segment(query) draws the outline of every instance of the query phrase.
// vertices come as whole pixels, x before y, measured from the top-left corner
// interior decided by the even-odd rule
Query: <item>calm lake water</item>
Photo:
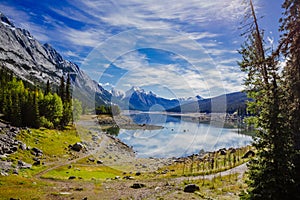
[[[246,146],[252,142],[252,137],[240,134],[238,134],[238,129],[223,128],[215,126],[209,123],[198,123],[181,120],[181,118],[160,114],[153,114],[143,113],[137,114],[129,115],[135,123],[142,124],[162,125],[165,128],[158,130],[127,130],[121,129],[117,137],[130,146],[137,152],[137,157],[178,157],[190,155],[194,153],[199,153],[200,150],[209,151],[217,150],[221,148],[238,147]]]

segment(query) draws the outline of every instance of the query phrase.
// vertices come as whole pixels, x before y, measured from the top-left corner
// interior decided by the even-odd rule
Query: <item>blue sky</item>
[[[244,76],[240,71],[237,62],[241,58],[237,52],[244,39],[240,36],[242,32],[239,28],[244,16],[244,6],[240,3],[244,0],[185,0],[171,0],[165,1],[153,0],[149,1],[131,0],[62,0],[58,1],[48,0],[37,1],[21,0],[1,0],[0,5],[0,11],[6,15],[19,27],[29,30],[36,39],[43,43],[49,43],[61,53],[64,58],[76,63],[95,80],[99,81],[107,89],[114,87],[118,90],[126,91],[133,86],[139,86],[147,90],[151,90],[161,96],[169,98],[186,97],[199,95],[206,97],[215,96],[223,93],[239,91],[243,89],[241,84]],[[254,0],[255,5],[258,16],[264,16],[259,19],[261,27],[265,29],[266,45],[271,47],[278,39],[278,21],[281,15],[281,1],[274,1]]]

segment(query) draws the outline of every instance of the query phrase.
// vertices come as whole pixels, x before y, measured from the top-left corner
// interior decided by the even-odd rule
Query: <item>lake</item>
[[[197,123],[189,121],[181,120],[181,118],[162,114],[139,113],[128,115],[135,123],[142,124],[146,124],[159,125],[164,127],[163,129],[155,130],[130,130],[120,129],[119,133],[117,137],[122,141],[133,148],[136,152],[138,157],[155,157],[159,158],[174,157],[180,157],[190,155],[195,153],[199,153],[200,150],[209,151],[214,151],[221,148],[240,147],[248,145],[252,143],[252,137],[246,135],[238,134],[238,129],[224,128],[212,124],[214,123]]]

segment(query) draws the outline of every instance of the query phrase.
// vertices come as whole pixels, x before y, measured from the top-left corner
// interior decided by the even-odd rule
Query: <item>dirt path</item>
[[[99,149],[94,150],[90,150],[86,152],[89,152],[82,155],[75,159],[68,161],[58,161],[51,163],[48,164],[48,166],[54,165],[55,166],[46,169],[34,175],[35,178],[41,178],[41,176],[52,170],[68,165],[75,163],[80,160],[86,158],[87,158],[94,155],[98,150]],[[102,137],[100,145],[106,146],[108,142],[108,138],[106,137]]]

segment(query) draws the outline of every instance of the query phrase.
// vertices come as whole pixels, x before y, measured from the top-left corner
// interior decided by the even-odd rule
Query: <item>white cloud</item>
[[[76,26],[58,20],[46,14],[41,16],[46,26],[50,25],[49,29],[33,24],[32,14],[9,7],[9,12],[24,28],[28,28],[38,39],[44,42],[53,42],[65,47],[62,55],[73,58],[88,56],[86,61],[82,62],[82,67],[93,75],[100,74],[111,62],[115,62],[119,66],[136,72],[124,74],[130,78],[138,84],[145,85],[146,83],[166,85],[173,84],[173,88],[180,90],[185,86],[192,88],[199,92],[203,90],[207,91],[211,88],[223,87],[222,79],[225,83],[225,87],[230,87],[232,91],[239,88],[232,83],[239,85],[240,77],[238,70],[233,70],[229,67],[225,69],[217,68],[217,66],[235,66],[234,60],[237,55],[236,50],[223,43],[224,38],[233,37],[229,35],[244,14],[244,10],[240,0],[220,0],[212,1],[190,0],[186,1],[172,0],[162,2],[158,0],[150,1],[127,0],[121,1],[104,1],[84,0],[74,1],[68,0],[69,5],[59,8],[53,4],[49,9],[59,15],[81,24]],[[177,56],[195,66],[182,69],[182,66],[170,64],[150,66],[145,55],[127,53],[140,48],[147,48],[150,47],[172,52]],[[95,48],[94,53],[87,55],[87,50]],[[127,59],[119,60],[117,59],[125,54]],[[97,55],[103,56],[107,61],[100,60]],[[130,32],[133,28],[137,32]],[[129,31],[127,35],[123,31]],[[95,59],[94,62],[88,59]],[[94,69],[88,65],[93,65]],[[112,34],[116,37],[111,38]],[[102,49],[98,49],[99,45]]]

